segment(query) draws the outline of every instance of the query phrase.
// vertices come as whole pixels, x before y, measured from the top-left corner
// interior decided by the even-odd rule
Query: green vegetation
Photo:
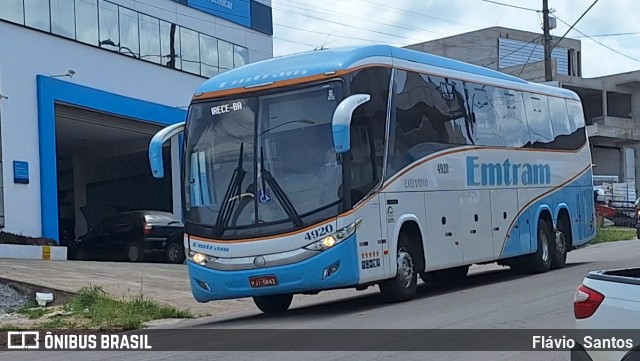
[[[48,308],[43,309],[30,307],[23,308],[19,312],[31,319],[39,319],[43,321],[38,326],[44,328],[71,328],[80,329],[84,328],[113,330],[115,329],[128,330],[142,328],[145,322],[158,319],[175,318],[192,318],[193,316],[190,312],[159,304],[153,301],[139,297],[133,297],[129,299],[117,300],[109,297],[101,287],[91,286],[83,289],[67,304],[58,309]]]
[[[596,238],[590,243],[593,244],[611,242],[636,239],[636,228],[612,227],[598,227]]]

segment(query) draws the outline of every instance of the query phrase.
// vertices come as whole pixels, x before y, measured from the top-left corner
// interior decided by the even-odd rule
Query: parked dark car
[[[120,212],[110,207],[94,207],[80,207],[87,222],[88,232],[84,235],[78,238],[68,247],[71,258],[80,259],[113,259],[112,255],[133,262],[140,262],[153,255],[161,255],[168,263],[184,263],[185,255],[183,242],[184,226],[175,216],[167,212],[152,210],[144,210]]]

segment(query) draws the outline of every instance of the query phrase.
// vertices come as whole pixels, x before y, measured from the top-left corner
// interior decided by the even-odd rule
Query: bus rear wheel
[[[379,284],[380,290],[384,297],[391,301],[403,301],[411,299],[415,297],[417,292],[417,274],[415,266],[415,259],[416,253],[413,246],[411,248],[411,243],[407,234],[400,234],[399,238],[397,256],[397,274],[394,278],[384,281]]]
[[[290,306],[293,298],[293,294],[277,294],[279,295],[274,295],[253,297],[254,302],[257,307],[264,313],[269,314],[273,314],[285,312]]]
[[[555,247],[555,243],[552,239],[552,234],[548,222],[543,219],[539,219],[537,229],[537,251],[529,256],[528,259],[529,273],[542,273],[548,271],[551,266],[553,256],[552,247]]]

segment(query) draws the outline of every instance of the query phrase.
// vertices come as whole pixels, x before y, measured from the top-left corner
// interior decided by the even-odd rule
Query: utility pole
[[[545,81],[552,81],[551,56],[552,49],[551,45],[550,26],[549,15],[548,0],[543,0],[543,15],[544,51],[545,78]]]

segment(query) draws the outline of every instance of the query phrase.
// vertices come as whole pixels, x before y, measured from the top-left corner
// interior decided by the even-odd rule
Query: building
[[[640,122],[635,120],[640,118],[640,71],[593,78],[582,78],[582,54],[579,40],[566,38],[552,37],[554,46],[552,53],[552,85],[567,88],[576,92],[582,100],[591,147],[595,179],[608,179],[614,182],[635,184],[635,189],[640,189],[640,168],[635,165],[640,163]],[[452,58],[501,71],[535,82],[545,82],[543,34],[498,27],[492,27],[484,29],[408,46],[412,49]],[[629,193],[637,193],[634,188]]]
[[[121,209],[160,209],[180,213],[180,196],[178,139],[167,147],[167,165],[172,164],[174,171],[165,181],[151,178],[147,157],[147,146],[153,134],[164,126],[185,120],[187,107],[196,88],[209,77],[244,64],[273,57],[271,0],[67,0],[1,0],[0,5],[0,120],[2,173],[0,180],[0,225],[3,231],[30,236],[58,239],[62,231],[83,235],[88,230],[82,207],[115,207]]]

